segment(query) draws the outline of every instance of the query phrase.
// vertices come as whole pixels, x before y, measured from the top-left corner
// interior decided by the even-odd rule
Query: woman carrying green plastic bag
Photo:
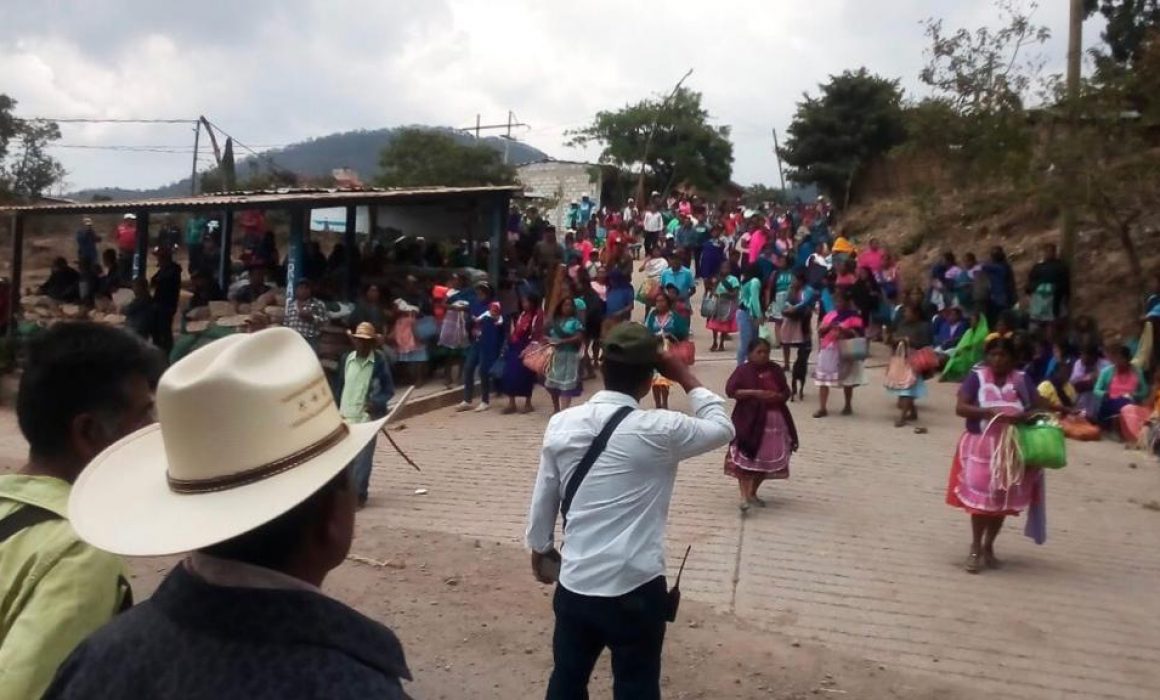
[[[965,333],[951,353],[940,377],[941,382],[959,382],[963,380],[974,366],[981,362],[984,356],[985,341],[990,332],[989,326],[985,316],[978,314],[973,326]]]

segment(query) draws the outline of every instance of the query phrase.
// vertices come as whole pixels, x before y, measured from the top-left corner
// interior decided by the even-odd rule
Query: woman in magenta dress
[[[754,505],[764,507],[767,503],[757,496],[757,490],[766,479],[788,479],[791,453],[798,449],[798,437],[793,419],[787,407],[791,392],[783,369],[770,359],[771,346],[768,341],[757,337],[749,344],[748,360],[734,371],[727,383],[726,394],[737,402],[732,415],[736,436],[729,446],[725,461],[724,472],[738,480],[740,495],[739,509],[744,512]]]
[[[945,502],[969,512],[972,526],[972,540],[965,571],[974,574],[984,567],[997,568],[1001,565],[994,552],[994,542],[1008,516],[1017,515],[1030,507],[1027,534],[1040,543],[1045,539],[1045,519],[1043,513],[1043,475],[1041,470],[1032,467],[1010,470],[1002,461],[1003,450],[999,449],[1004,432],[1026,419],[1038,396],[1031,388],[1024,374],[1016,368],[1016,347],[1010,337],[992,337],[987,344],[985,362],[973,369],[959,389],[956,413],[967,421],[953,459]]]

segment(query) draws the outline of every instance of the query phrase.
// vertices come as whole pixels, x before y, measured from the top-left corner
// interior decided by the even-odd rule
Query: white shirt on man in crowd
[[[679,461],[724,447],[735,435],[723,398],[700,386],[688,393],[693,415],[664,410],[640,410],[637,402],[625,393],[599,391],[584,405],[569,409],[552,418],[545,433],[541,458],[530,511],[526,542],[533,551],[544,553],[552,548],[556,520],[566,485],[584,454],[613,414],[624,405],[634,409],[617,428],[575,495],[568,517],[559,581],[567,590],[586,596],[613,597],[623,595],[654,579],[665,574],[664,549],[666,522]]]
[[[650,209],[644,213],[642,225],[645,232],[658,233],[664,230],[664,219],[662,214],[655,210]]]

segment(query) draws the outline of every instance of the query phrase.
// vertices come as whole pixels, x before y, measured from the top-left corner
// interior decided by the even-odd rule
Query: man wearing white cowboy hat
[[[278,328],[230,336],[200,348],[172,366],[161,378],[156,397],[159,423],[127,436],[93,460],[74,485],[68,510],[76,532],[91,545],[122,555],[148,556],[193,552],[166,577],[152,597],[87,639],[63,665],[44,698],[292,698],[405,698],[400,679],[411,679],[400,643],[391,630],[322,594],[318,588],[330,571],[342,563],[351,545],[356,498],[348,465],[378,431],[384,419],[355,424],[343,420],[329,393],[324,371],[305,339],[290,329]]]
[[[388,404],[394,393],[394,383],[385,358],[377,349],[381,339],[372,323],[362,322],[350,334],[355,349],[343,355],[339,362],[335,380],[334,392],[343,419],[355,423],[363,423],[387,414]],[[353,465],[359,508],[363,507],[367,501],[369,493],[369,483],[376,441],[373,435],[371,440],[355,459]]]

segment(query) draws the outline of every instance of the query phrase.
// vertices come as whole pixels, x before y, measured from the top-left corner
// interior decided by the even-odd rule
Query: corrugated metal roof
[[[369,188],[347,189],[302,188],[222,193],[180,198],[168,198],[80,203],[47,203],[19,206],[0,206],[0,214],[48,215],[55,214],[77,214],[111,212],[152,212],[214,209],[286,208],[295,205],[309,205],[313,208],[321,208],[384,203],[395,201],[425,201],[456,198],[464,195],[498,193],[513,194],[522,190],[521,186],[485,186],[481,187],[432,187],[408,189]]]

